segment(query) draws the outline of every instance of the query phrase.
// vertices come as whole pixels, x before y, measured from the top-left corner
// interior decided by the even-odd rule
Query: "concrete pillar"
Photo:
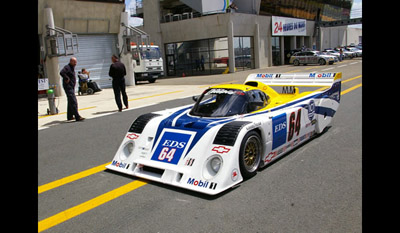
[[[267,49],[268,67],[272,67],[273,65],[272,47],[272,38],[271,34],[266,34],[268,35],[266,40],[267,42],[265,46],[269,49]]]
[[[304,36],[300,36],[299,39],[300,37],[300,47],[306,46],[305,45],[305,43]]]
[[[291,36],[290,39],[290,48],[291,50],[296,49],[296,36]]]
[[[55,86],[54,91],[55,91],[55,95],[56,97],[64,95],[64,91],[62,89],[61,76],[60,78],[59,71],[60,73],[58,57],[51,57],[46,54],[45,60],[44,64],[46,65],[44,67],[46,71],[45,72],[49,81],[49,86]],[[47,30],[46,25],[50,26],[48,27],[54,29],[55,27],[53,15],[52,8],[46,8],[44,9],[43,20],[43,30],[42,37],[43,45],[47,47],[46,43],[45,38],[47,34]],[[54,35],[54,32],[50,32],[50,35]]]
[[[166,59],[166,51],[164,51],[164,45],[162,37],[160,22],[161,10],[160,4],[160,0],[146,0],[142,2],[143,6],[143,13],[144,11],[143,20],[143,31],[150,35],[150,42],[154,42],[155,45],[158,45],[162,55],[163,61],[164,72],[164,76],[167,76],[167,69],[168,65]]]
[[[230,73],[234,73],[235,71],[235,62],[234,45],[233,39],[234,37],[233,26],[233,22],[230,20],[228,23],[228,36],[227,34],[228,41],[228,45],[229,63],[229,71]]]
[[[124,43],[122,36],[123,36],[123,32],[125,29],[120,23],[120,28],[118,36],[118,43],[120,48],[118,49],[122,49],[125,50],[121,53],[120,57],[120,61],[125,65],[126,71],[125,81],[127,86],[135,86],[135,80],[133,68],[133,64],[132,55],[130,52],[126,52],[125,48],[122,48]],[[128,12],[121,12],[121,23],[124,23],[125,25],[129,25],[129,16]],[[131,45],[126,45],[129,46]]]
[[[283,36],[279,37],[280,39],[280,49],[281,61],[281,65],[284,65],[285,64],[285,60],[284,45],[284,37]]]
[[[255,24],[254,41],[253,45],[254,55],[254,68],[256,69],[260,68],[260,38],[259,24],[257,23]]]

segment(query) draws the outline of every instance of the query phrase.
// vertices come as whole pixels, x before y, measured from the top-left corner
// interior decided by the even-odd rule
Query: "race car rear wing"
[[[341,81],[342,72],[336,73],[255,73],[248,75],[247,80],[246,78],[245,84],[255,81],[258,81],[264,84],[271,86],[313,86],[317,87],[322,86],[328,86],[328,87],[332,86],[335,81]]]

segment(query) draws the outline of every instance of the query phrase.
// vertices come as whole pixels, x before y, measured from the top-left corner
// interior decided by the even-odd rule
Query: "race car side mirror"
[[[195,102],[197,102],[198,98],[197,96],[192,96],[192,100]]]

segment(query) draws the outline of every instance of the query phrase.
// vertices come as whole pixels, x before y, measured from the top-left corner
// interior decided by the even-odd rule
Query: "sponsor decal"
[[[240,95],[245,95],[243,91],[232,90],[226,89],[209,89],[211,90],[206,93],[209,94],[227,94],[231,95],[235,94]]]
[[[220,154],[227,153],[230,151],[230,148],[224,147],[226,146],[216,146],[211,150],[213,151]]]
[[[232,170],[232,174],[231,175],[232,181],[236,181],[238,178],[238,174],[239,174],[237,169],[236,168]]]
[[[310,121],[312,121],[314,117],[315,113],[315,104],[314,100],[310,100],[310,101],[307,107],[308,113],[308,117]]]
[[[287,130],[286,131],[287,125],[286,113],[282,113],[284,114],[281,114],[272,118],[272,126],[273,136],[272,149],[274,149],[280,146],[286,142]]]
[[[113,166],[121,168],[125,168],[127,164],[128,163],[123,163],[116,160],[113,160],[111,164]]]
[[[190,134],[171,132],[166,131],[163,135],[157,147],[152,156],[151,160],[159,161],[173,164],[177,164],[183,154],[191,136]]]
[[[199,187],[206,188],[209,186],[209,188],[215,190],[215,189],[217,185],[217,183],[205,181],[199,180],[194,179],[196,178],[188,178],[187,184]]]
[[[259,73],[259,75],[258,73],[256,77],[259,78],[273,78],[273,74],[265,74]]]
[[[190,158],[188,160],[187,158],[185,165],[188,166],[192,166],[195,160],[196,159]]]
[[[309,78],[333,78],[335,77],[336,73],[321,73],[317,75],[316,73],[310,73]]]
[[[249,131],[258,127],[261,126],[262,123],[260,122],[255,122],[246,127],[246,131],[247,129]]]
[[[276,151],[274,152],[270,152],[266,157],[264,160],[265,163],[267,163],[271,162],[273,158],[277,156],[277,152]]]
[[[129,133],[126,137],[132,140],[136,139],[140,136],[134,133]]]

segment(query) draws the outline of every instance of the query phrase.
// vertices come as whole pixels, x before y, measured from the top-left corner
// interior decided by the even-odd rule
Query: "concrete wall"
[[[228,29],[227,25],[229,21],[229,14],[217,14],[203,17],[195,18],[188,20],[184,20],[160,24],[163,40],[164,43],[168,43],[184,41],[197,40],[210,38],[227,37]],[[146,22],[144,27],[147,33]]]
[[[352,42],[353,43],[356,45],[363,41],[360,41],[360,37],[362,37],[362,28],[354,28],[348,27],[347,30],[347,42],[349,46]]]
[[[73,32],[77,34],[117,34],[120,32],[121,12],[123,12],[125,8],[125,4],[121,3],[107,3],[71,0],[38,0],[38,35],[41,35],[40,43],[44,46],[44,37],[46,33],[46,24],[49,24],[49,19],[56,26]],[[59,73],[60,70],[58,57],[45,57],[44,50],[41,53],[41,59],[45,75],[49,80],[49,85],[56,85],[55,92],[56,96],[64,95],[64,93],[61,89],[61,83]],[[48,17],[51,11],[51,17]]]
[[[359,40],[359,36],[362,36],[362,29],[360,28],[352,28],[345,26],[339,26],[337,27],[330,27],[322,28],[322,34],[321,38],[322,50],[328,48],[333,48],[339,46],[344,46],[349,45],[353,43],[357,45],[360,41]]]
[[[42,34],[43,22],[43,10],[48,7],[52,8],[54,17],[55,26],[63,28],[73,32],[74,33],[84,34],[101,33],[119,33],[120,20],[120,16],[125,7],[123,3],[118,4],[114,3],[108,3],[68,0],[38,0],[38,34]]]
[[[186,20],[164,23],[160,24],[163,44],[169,43],[204,39],[211,38],[228,37],[228,24],[231,20],[233,24],[233,36],[249,36],[253,37],[257,36],[256,29],[258,23],[259,35],[258,46],[253,46],[258,49],[257,53],[259,53],[259,63],[260,67],[264,67],[271,66],[269,59],[271,57],[270,48],[270,41],[271,31],[270,27],[271,23],[271,17],[237,13],[232,13],[228,14],[217,14]],[[255,44],[257,41],[255,38],[254,40]],[[145,26],[145,31],[148,32]]]

